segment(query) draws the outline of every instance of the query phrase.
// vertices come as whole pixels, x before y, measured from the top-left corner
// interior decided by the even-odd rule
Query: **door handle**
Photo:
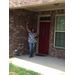
[[[43,33],[44,37],[46,34],[46,29],[44,28]]]

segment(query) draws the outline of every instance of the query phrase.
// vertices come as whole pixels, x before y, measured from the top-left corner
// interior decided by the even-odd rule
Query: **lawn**
[[[9,65],[9,75],[40,75],[42,74],[29,70],[25,70],[27,69],[21,68],[16,66],[11,63]]]

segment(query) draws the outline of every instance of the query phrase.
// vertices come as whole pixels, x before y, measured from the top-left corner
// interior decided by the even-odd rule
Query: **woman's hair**
[[[33,28],[34,30],[34,34],[35,32],[35,31],[34,27],[31,27],[31,33]]]

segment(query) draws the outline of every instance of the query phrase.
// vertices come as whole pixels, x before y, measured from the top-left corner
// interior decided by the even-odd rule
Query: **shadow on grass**
[[[41,74],[33,71],[22,68],[19,67],[14,65],[11,63],[9,65],[9,75],[41,75]]]

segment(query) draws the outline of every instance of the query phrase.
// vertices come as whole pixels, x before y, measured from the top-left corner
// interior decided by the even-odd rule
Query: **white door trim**
[[[51,22],[49,21],[40,21],[40,17],[52,16],[50,15],[38,15],[38,19],[37,28],[37,32],[39,35],[39,23],[42,22]],[[39,43],[39,38],[37,39],[36,48],[36,55],[38,53],[38,49]]]

